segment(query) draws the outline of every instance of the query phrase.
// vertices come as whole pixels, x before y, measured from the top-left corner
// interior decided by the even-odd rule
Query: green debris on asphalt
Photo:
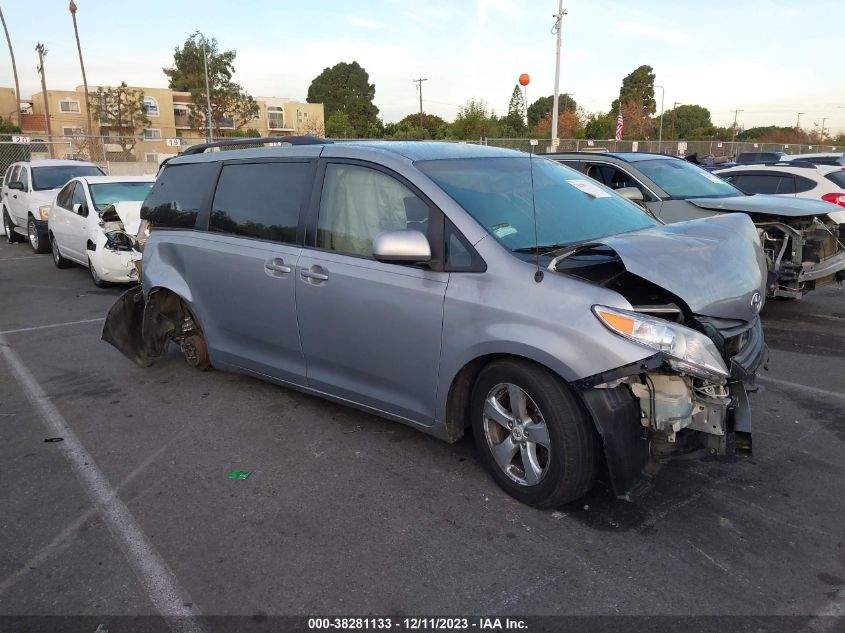
[[[235,470],[228,474],[228,477],[232,479],[246,479],[250,476],[251,472],[250,470]]]

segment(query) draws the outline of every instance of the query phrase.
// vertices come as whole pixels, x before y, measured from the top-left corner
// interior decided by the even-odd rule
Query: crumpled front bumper
[[[98,237],[95,250],[88,252],[88,256],[98,275],[102,280],[112,283],[139,283],[139,273],[135,262],[141,260],[141,252],[134,250],[115,250],[107,246],[107,237],[103,234]]]

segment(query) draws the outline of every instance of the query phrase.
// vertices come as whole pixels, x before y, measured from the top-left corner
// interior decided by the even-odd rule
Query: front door
[[[89,209],[84,185],[77,180],[70,201],[71,212],[64,214],[67,221],[67,240],[68,250],[72,258],[87,264],[88,260],[87,246],[88,240],[87,225],[89,221],[98,223],[99,219],[97,212]]]
[[[381,230],[416,229],[432,238],[440,212],[392,174],[363,165],[337,162],[327,164],[312,248],[306,248],[297,266],[296,291],[300,333],[308,367],[308,386],[322,392],[425,424],[433,424],[442,328],[444,298],[449,275],[426,266],[387,264],[372,259],[372,240]]]

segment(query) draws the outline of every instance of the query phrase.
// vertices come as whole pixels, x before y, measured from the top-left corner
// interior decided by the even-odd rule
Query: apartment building
[[[117,161],[143,161],[157,164],[166,157],[178,153],[180,147],[202,142],[205,136],[205,130],[192,129],[189,121],[190,93],[174,91],[164,88],[132,87],[143,92],[145,110],[150,123],[137,133],[139,139],[131,148],[125,143],[107,143],[107,137],[116,135],[116,131],[99,127],[94,116],[94,135],[105,137],[102,145],[107,159]],[[74,90],[51,90],[47,92],[48,108],[45,108],[43,93],[34,94],[24,106],[21,125],[23,132],[33,138],[47,135],[47,109],[49,109],[49,128],[53,139],[60,137],[69,139],[62,147],[72,147],[75,140],[84,135],[87,128],[87,107],[83,87],[79,86]],[[324,110],[322,104],[305,103],[278,97],[255,97],[259,107],[257,118],[244,124],[241,129],[256,129],[261,136],[284,136],[302,134],[324,135]],[[7,91],[11,94],[10,108],[14,108],[14,94],[12,89],[0,88],[0,114],[6,111]],[[224,118],[220,125],[223,132],[235,129],[235,121]],[[96,93],[97,86],[89,86],[89,93]]]

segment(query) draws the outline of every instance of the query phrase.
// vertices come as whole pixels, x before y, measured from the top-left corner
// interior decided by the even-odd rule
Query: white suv
[[[71,160],[50,160],[46,159],[14,163],[9,166],[4,176],[2,188],[0,192],[0,212],[3,218],[4,234],[10,243],[23,241],[28,237],[32,249],[37,253],[47,253],[50,249],[47,230],[47,221],[50,207],[58,191],[70,179],[79,176],[104,176],[103,170],[91,163]]]
[[[845,166],[816,165],[802,160],[769,164],[742,165],[713,171],[717,175],[726,180],[742,191],[751,194],[763,194],[824,200],[840,207],[827,214],[835,221],[845,224]]]

